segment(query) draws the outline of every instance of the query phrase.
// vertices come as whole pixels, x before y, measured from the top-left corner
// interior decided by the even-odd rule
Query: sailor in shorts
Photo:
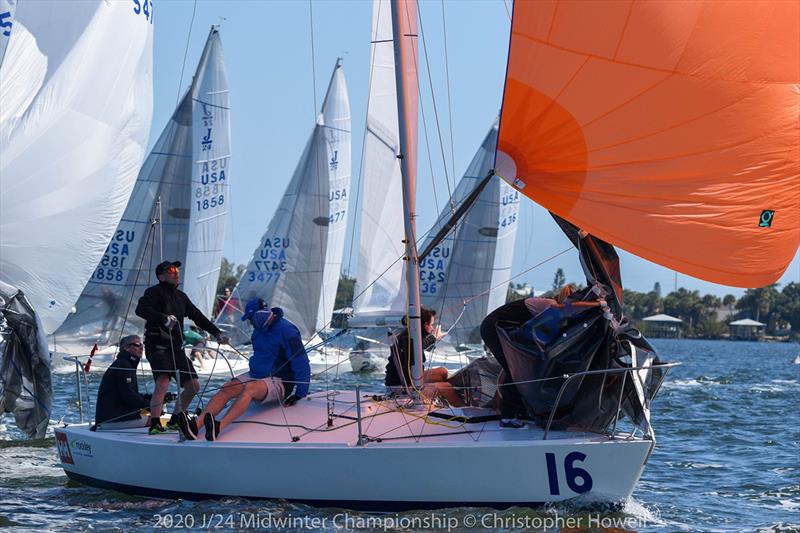
[[[251,338],[254,352],[249,361],[249,371],[230,380],[208,403],[205,410],[192,420],[185,413],[178,418],[179,428],[187,440],[197,440],[199,432],[204,431],[206,440],[215,441],[226,427],[243,414],[252,402],[290,406],[308,394],[311,373],[310,364],[298,328],[283,316],[283,310],[277,307],[270,309],[263,299],[253,299],[247,303],[241,320],[250,322],[253,328]],[[216,418],[232,399],[232,404],[221,419]]]

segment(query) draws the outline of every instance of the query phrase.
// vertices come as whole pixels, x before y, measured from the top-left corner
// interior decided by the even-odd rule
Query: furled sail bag
[[[499,323],[497,327],[511,375],[525,403],[529,416],[544,426],[552,414],[552,429],[575,427],[599,431],[606,431],[614,421],[618,408],[621,416],[626,416],[638,426],[647,420],[646,409],[656,392],[662,375],[653,371],[630,373],[601,373],[574,377],[568,381],[564,376],[587,371],[628,368],[658,363],[655,353],[638,331],[625,324],[615,334],[599,307],[570,308],[569,301],[564,309],[552,308],[521,325]],[[586,290],[574,294],[580,299]]]
[[[649,367],[659,362],[654,350],[623,314],[623,294],[618,255],[612,245],[580,230],[566,220],[554,215],[555,220],[578,251],[588,287],[571,295],[563,309],[551,308],[520,326],[516,324],[497,325],[513,381],[517,383],[529,414],[544,425],[553,413],[553,428],[570,426],[605,432],[613,424],[618,410],[635,424],[649,431],[649,403],[654,398],[663,379],[663,371]],[[595,307],[581,308],[568,305],[581,300],[592,300],[599,297],[606,301],[606,309]],[[565,381],[564,374],[606,369],[610,372],[579,376],[570,380],[558,399],[558,394]],[[645,368],[630,372],[612,372],[619,368]]]

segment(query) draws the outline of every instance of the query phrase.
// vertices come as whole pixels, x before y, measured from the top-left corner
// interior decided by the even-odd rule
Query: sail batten
[[[628,5],[602,1],[588,3],[542,1],[515,3],[508,67],[499,138],[497,171],[526,196],[589,233],[648,260],[695,277],[722,284],[745,287],[761,286],[777,281],[792,260],[800,243],[800,100],[796,93],[800,78],[800,4],[774,1],[765,10],[761,4],[725,2],[633,2]]]

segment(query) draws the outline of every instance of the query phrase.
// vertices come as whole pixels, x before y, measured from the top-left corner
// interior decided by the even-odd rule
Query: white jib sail
[[[192,143],[193,159],[190,228],[183,279],[183,289],[192,301],[204,315],[210,316],[216,292],[222,256],[226,221],[230,204],[229,190],[230,178],[230,117],[228,81],[219,34],[216,29],[212,27],[196,74],[193,100],[193,134]]]
[[[144,154],[152,113],[152,12],[147,1],[136,5],[126,2],[36,0],[18,4],[0,71],[0,274],[1,280],[22,290],[30,300],[48,333],[54,331],[68,314],[104,252],[128,200]]]
[[[133,313],[139,298],[147,287],[157,283],[153,268],[164,259],[180,261],[186,266],[192,208],[197,209],[197,188],[193,184],[193,173],[197,166],[193,151],[197,101],[200,88],[209,76],[215,76],[215,68],[206,68],[206,64],[216,64],[221,50],[217,28],[212,29],[192,84],[181,100],[144,163],[124,214],[95,270],[75,306],[76,312],[70,315],[55,334],[56,350],[70,352],[85,352],[86,346],[95,343],[102,346],[116,343],[125,334],[141,333],[144,322]],[[227,168],[216,173],[216,183],[228,183]],[[221,248],[222,233],[214,248]],[[152,225],[155,218],[160,225]]]
[[[355,316],[380,315],[389,312],[404,313],[406,304],[404,263],[402,259],[405,253],[400,164],[397,156],[399,149],[396,84],[394,69],[394,52],[390,2],[386,0],[373,0],[371,67],[368,108],[361,168],[362,195],[358,266],[354,294],[357,298],[353,302]]]
[[[337,61],[320,115],[289,184],[278,207],[234,292],[239,304],[230,305],[231,313],[217,318],[218,322],[244,326],[239,320],[242,306],[251,298],[264,298],[270,306],[283,308],[287,318],[296,324],[304,338],[309,338],[329,321],[338,284],[348,207],[350,167],[350,112],[342,64]]]
[[[431,252],[420,264],[420,290],[423,304],[438,311],[443,327],[450,330],[448,340],[456,345],[481,342],[479,329],[481,321],[492,310],[506,302],[507,283],[512,265],[519,206],[519,193],[495,175],[467,213],[450,233]],[[497,140],[497,124],[488,133],[454,192],[453,200],[458,206],[486,176],[492,167]],[[448,207],[441,213],[429,235],[426,245],[451,217],[451,211]]]

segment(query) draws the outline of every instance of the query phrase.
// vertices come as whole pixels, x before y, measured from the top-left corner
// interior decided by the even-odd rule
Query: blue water
[[[0,417],[0,528],[59,531],[156,529],[188,525],[226,529],[259,526],[264,530],[418,530],[471,530],[600,531],[670,532],[675,531],[800,531],[800,366],[792,363],[800,351],[799,344],[784,344],[654,339],[653,343],[663,359],[683,362],[670,375],[654,405],[653,421],[658,442],[634,494],[623,510],[568,504],[532,509],[515,508],[493,514],[489,509],[463,508],[437,512],[419,512],[396,515],[371,515],[318,509],[281,502],[234,500],[193,502],[146,499],[83,486],[69,482],[59,466],[53,436],[34,444],[16,441],[20,436],[9,416]],[[78,421],[73,374],[56,374],[54,420]],[[339,378],[340,383],[375,383],[376,377],[355,377],[347,373]],[[95,391],[99,375],[91,376],[91,386]],[[135,456],[120,459],[135,461]]]

